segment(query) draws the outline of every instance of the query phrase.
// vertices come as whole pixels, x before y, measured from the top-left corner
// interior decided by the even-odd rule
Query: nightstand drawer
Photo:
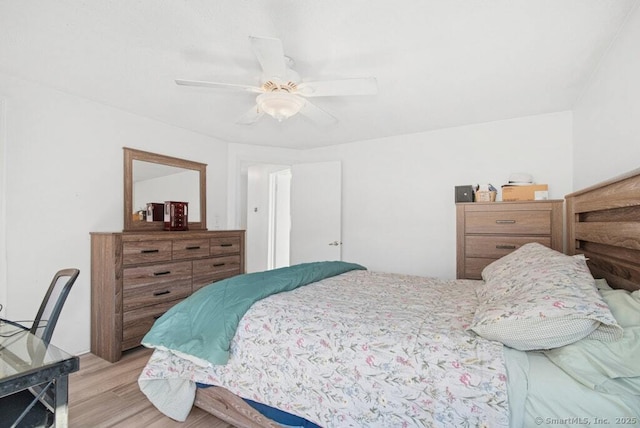
[[[172,243],[171,239],[165,241],[150,241],[128,242],[123,243],[123,264],[127,265],[156,262],[171,261]]]
[[[498,234],[547,235],[551,234],[551,215],[549,211],[487,211],[467,212],[465,220],[465,232],[468,234]]]
[[[185,297],[191,294],[192,268],[190,261],[123,269],[123,310],[126,311],[145,306],[153,305]]]
[[[196,240],[177,240],[173,241],[172,255],[174,260],[198,258],[209,256],[209,239],[200,239]]]
[[[493,262],[497,260],[497,258],[467,258],[466,263],[464,269],[464,278],[469,279],[482,279],[481,274],[483,269],[488,265]]]
[[[500,258],[519,248],[526,243],[536,242],[549,247],[551,246],[551,238],[548,236],[512,236],[490,235],[485,236],[473,235],[467,235],[465,238],[465,257],[471,257]]]

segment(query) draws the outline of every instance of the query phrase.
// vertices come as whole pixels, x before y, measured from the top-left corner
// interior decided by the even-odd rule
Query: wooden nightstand
[[[481,279],[481,272],[487,265],[529,242],[538,242],[562,253],[563,200],[546,200],[541,201],[456,203],[457,224],[457,260],[456,271],[458,279]]]

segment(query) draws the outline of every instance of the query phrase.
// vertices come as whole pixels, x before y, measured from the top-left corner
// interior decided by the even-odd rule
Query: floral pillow
[[[470,329],[484,338],[501,342],[506,345],[519,350],[540,350],[560,347],[587,337],[599,340],[612,341],[622,338],[622,331],[596,287],[595,282],[589,271],[584,258],[568,256],[537,243],[529,243],[486,267],[482,274],[485,283],[477,288],[479,303]]]

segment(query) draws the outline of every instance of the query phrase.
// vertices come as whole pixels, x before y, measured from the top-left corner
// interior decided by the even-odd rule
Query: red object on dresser
[[[164,206],[164,231],[188,231],[188,202],[165,201]]]

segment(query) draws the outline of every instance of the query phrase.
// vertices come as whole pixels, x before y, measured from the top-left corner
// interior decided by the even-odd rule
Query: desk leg
[[[68,375],[59,376],[55,381],[55,428],[68,428]]]

